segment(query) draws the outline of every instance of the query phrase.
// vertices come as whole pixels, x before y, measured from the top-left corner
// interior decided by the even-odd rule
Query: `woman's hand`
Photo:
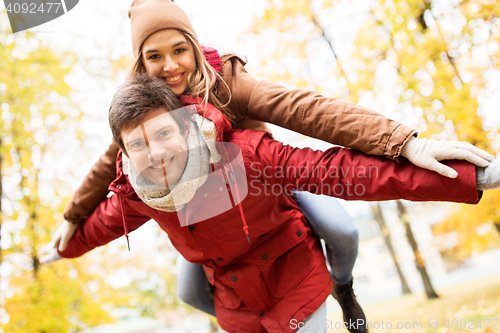
[[[483,167],[488,166],[489,162],[494,159],[494,156],[466,142],[452,141],[440,141],[424,139],[420,139],[412,137],[408,141],[403,147],[401,154],[414,164],[422,168],[432,170],[444,176],[451,178],[455,178],[459,175],[455,170],[439,162],[443,160],[452,160],[456,159],[465,160],[478,166]]]
[[[39,260],[41,264],[48,264],[63,258],[58,254],[57,247],[61,252],[66,249],[69,241],[74,234],[79,225],[74,224],[67,221],[63,221],[61,225],[57,230],[54,235],[52,240],[49,244],[42,248],[41,253],[43,255]]]

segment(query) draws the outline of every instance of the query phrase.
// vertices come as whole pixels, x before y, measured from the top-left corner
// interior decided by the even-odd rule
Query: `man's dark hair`
[[[121,137],[121,131],[125,128],[136,127],[141,123],[147,114],[160,108],[164,108],[168,111],[176,110],[182,107],[178,99],[166,83],[155,77],[151,77],[145,72],[134,75],[133,79],[127,81],[119,87],[113,97],[109,113],[109,122],[112,132],[114,140],[120,149],[128,156],[124,143]],[[172,116],[179,126],[181,133],[185,132],[185,121],[187,118],[185,112],[171,112]]]

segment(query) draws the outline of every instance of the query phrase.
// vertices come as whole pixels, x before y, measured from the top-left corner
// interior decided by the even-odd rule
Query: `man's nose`
[[[151,141],[149,147],[149,155],[148,153],[149,158],[155,161],[158,161],[166,157],[166,148],[162,145],[154,141]]]
[[[164,65],[162,70],[168,73],[175,73],[175,72],[179,66],[178,67],[177,61],[176,61],[170,57],[167,57],[166,56]]]

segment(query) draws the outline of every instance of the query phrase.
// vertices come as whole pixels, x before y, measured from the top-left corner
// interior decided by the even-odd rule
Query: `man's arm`
[[[406,161],[399,163],[380,157],[367,155],[355,150],[335,147],[323,152],[307,148],[301,149],[286,146],[264,134],[259,142],[253,145],[253,149],[248,156],[252,156],[249,162],[249,181],[256,179],[269,186],[281,187],[282,191],[288,193],[294,189],[333,196],[348,200],[378,201],[382,200],[405,199],[415,201],[445,201],[469,203],[474,204],[479,201],[481,193],[477,191],[475,166],[469,162],[461,161],[448,161],[446,164],[458,172],[458,178],[452,179],[438,174],[432,171],[418,167]],[[274,188],[274,194],[278,189]]]
[[[81,223],[64,251],[58,251],[61,256],[67,258],[71,258],[78,257],[91,250],[97,247],[108,243],[113,240],[118,238],[124,234],[124,220],[129,232],[135,230],[151,218],[136,211],[131,204],[132,201],[120,197],[119,195],[115,194],[103,201],[85,221],[85,223]]]

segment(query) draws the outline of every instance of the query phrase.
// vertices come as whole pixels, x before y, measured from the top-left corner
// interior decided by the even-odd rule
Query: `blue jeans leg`
[[[305,216],[309,222],[313,230],[318,237],[324,240],[326,245],[327,259],[331,269],[331,274],[334,281],[339,284],[348,284],[352,279],[352,271],[358,253],[359,233],[355,225],[353,220],[339,202],[335,198],[323,195],[316,195],[303,191],[293,191],[293,198],[296,202],[300,210]]]
[[[215,317],[215,310],[212,291],[202,265],[189,262],[182,257],[180,259],[180,268],[178,276],[178,295],[181,300],[187,304],[193,307],[209,314]]]
[[[313,314],[300,323],[295,321],[291,321],[290,327],[293,329],[297,327],[301,327],[295,333],[326,333],[327,331],[326,323],[327,315],[327,306],[325,301]],[[219,333],[229,333],[224,330],[219,327]]]

